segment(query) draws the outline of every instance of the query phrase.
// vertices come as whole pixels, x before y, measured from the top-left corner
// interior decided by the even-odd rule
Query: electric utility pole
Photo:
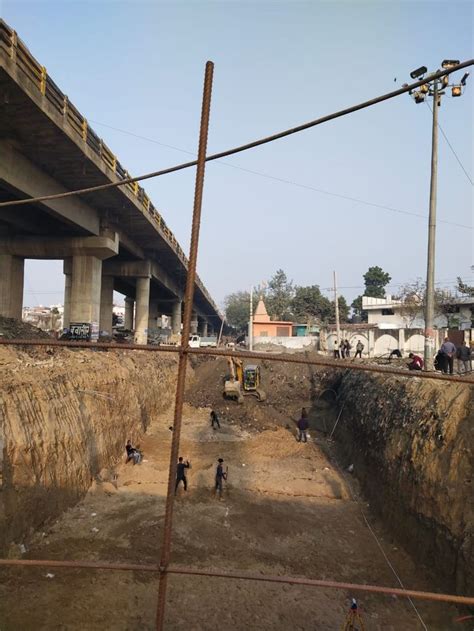
[[[248,346],[250,351],[254,350],[253,349],[253,284],[250,289],[250,303],[249,320],[249,324],[248,331],[249,341]]]
[[[424,317],[425,322],[424,339],[424,370],[433,372],[436,338],[436,334],[434,326],[435,300],[435,259],[436,225],[437,181],[438,161],[438,113],[441,102],[441,96],[446,93],[446,88],[451,87],[451,93],[453,97],[461,96],[469,73],[465,73],[459,84],[449,84],[449,74],[439,79],[430,80],[430,75],[426,76],[427,81],[411,94],[417,104],[425,102],[426,97],[433,96],[432,119],[432,142],[430,192],[428,233],[425,310]],[[410,73],[411,78],[421,80],[427,72],[427,67],[423,66]],[[442,65],[443,69],[455,68],[460,62],[456,60],[443,60]]]
[[[340,332],[339,309],[338,301],[337,284],[337,280],[336,271],[333,272],[334,290],[335,311],[336,325],[337,348],[339,348],[340,340]]]

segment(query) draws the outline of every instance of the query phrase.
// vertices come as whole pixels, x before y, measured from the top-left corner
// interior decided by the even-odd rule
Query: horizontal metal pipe
[[[418,599],[474,606],[474,597],[460,596],[451,594],[437,593],[380,586],[296,577],[260,574],[254,574],[249,572],[220,570],[211,570],[171,565],[165,571],[169,574],[198,576],[239,580],[243,580],[307,586],[311,587],[385,594]],[[160,567],[156,564],[138,564],[116,563],[74,560],[70,561],[17,559],[0,559],[0,566],[47,567],[77,569],[89,569],[115,571],[134,571],[160,573]]]
[[[270,361],[327,367],[327,368],[371,372],[407,378],[414,378],[429,379],[474,385],[474,379],[453,375],[449,375],[419,371],[410,372],[390,367],[384,367],[371,364],[360,364],[342,360],[335,360],[328,358],[309,359],[287,354],[274,355],[261,352],[255,352],[239,351],[228,349],[202,348],[189,348],[185,351],[189,354],[231,357],[238,357],[244,359],[258,359],[264,361]],[[55,340],[0,339],[0,345],[17,346],[46,346],[89,349],[98,350],[137,350],[149,352],[159,352],[178,353],[182,350],[180,346],[159,346],[95,342],[82,342]]]
[[[167,569],[168,573],[184,575],[206,576],[210,577],[243,580],[258,581],[309,586],[314,587],[353,591],[360,591],[401,596],[426,600],[454,603],[468,605],[474,605],[474,597],[469,597],[447,594],[420,591],[371,585],[338,582],[325,580],[273,575],[254,574],[247,572],[241,572],[218,570],[201,570],[192,568],[172,566]]]

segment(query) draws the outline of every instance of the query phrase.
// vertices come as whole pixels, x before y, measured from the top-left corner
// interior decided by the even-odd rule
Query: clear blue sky
[[[470,2],[269,2],[116,2],[112,1],[70,2],[0,0],[1,15],[18,33],[59,86],[89,120],[131,173],[138,174],[186,160],[181,152],[106,128],[104,123],[188,151],[196,151],[204,65],[209,58],[215,62],[214,86],[208,151],[222,150],[325,114],[391,90],[408,80],[410,71],[423,64],[434,71],[444,58],[467,59],[473,56],[473,10]],[[281,267],[296,284],[330,286],[333,268],[337,270],[341,287],[360,286],[367,267],[377,264],[389,272],[395,285],[426,275],[426,220],[388,211],[277,181],[212,162],[207,166],[198,272],[219,303],[226,294],[266,279]],[[427,214],[429,193],[431,117],[429,109],[405,96],[291,137],[227,159],[226,163],[335,193],[415,213]],[[195,172],[191,170],[148,181],[145,188],[184,247],[188,248]],[[441,135],[440,140],[438,218],[472,226],[473,188]],[[452,285],[457,275],[472,278],[473,230],[440,223],[438,229],[436,278],[441,284]],[[462,99],[444,98],[439,121],[472,180],[473,176],[473,103],[474,75]],[[28,262],[24,304],[60,302],[63,289],[60,263]],[[343,291],[349,300],[362,291],[352,287]]]

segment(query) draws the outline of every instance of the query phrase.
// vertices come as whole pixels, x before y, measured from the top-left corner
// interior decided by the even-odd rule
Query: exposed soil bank
[[[33,349],[25,351],[5,347],[0,349],[0,438],[3,444],[2,481],[0,495],[0,547],[4,553],[11,541],[20,543],[27,532],[40,526],[45,520],[56,517],[84,496],[101,470],[114,464],[123,453],[126,438],[134,440],[144,433],[153,416],[169,406],[174,395],[177,359],[166,355],[151,358],[148,353],[119,351],[103,352]]]
[[[355,472],[371,505],[381,516],[384,522],[417,560],[433,569],[446,589],[469,595],[474,594],[474,510],[473,475],[474,421],[472,388],[461,384],[429,382],[418,379],[384,378],[355,372],[345,374],[338,388],[338,404],[345,408],[335,435],[346,460],[354,464]]]

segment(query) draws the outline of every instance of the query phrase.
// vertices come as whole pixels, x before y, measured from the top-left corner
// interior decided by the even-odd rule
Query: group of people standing
[[[349,340],[345,339],[346,340],[341,340],[339,344],[335,341],[334,352],[334,359],[341,359],[350,358],[350,354],[352,349],[352,345],[350,344]],[[359,357],[362,358],[362,352],[364,348],[364,344],[359,340],[356,346],[355,358]]]
[[[472,365],[471,358],[472,354],[470,348],[464,340],[458,347],[446,337],[444,341],[436,355],[434,362],[434,366],[436,370],[441,371],[445,374],[453,374],[454,370],[454,360],[456,357],[458,364],[458,374],[465,374],[472,371]],[[413,353],[409,354],[410,361],[407,365],[410,370],[422,370],[424,365],[423,358]],[[399,358],[402,354],[397,350]]]
[[[186,469],[192,468],[189,460],[184,461],[183,457],[179,457],[177,465],[175,489],[175,495],[177,495],[178,488],[181,482],[183,483],[184,491],[187,491],[188,486],[186,473]],[[224,462],[223,458],[218,458],[215,474],[215,485],[214,489],[221,499],[223,491],[223,481],[226,481],[228,476],[228,467],[224,472]]]
[[[457,358],[458,366],[458,372],[461,374],[471,372],[472,368],[471,358],[472,356],[471,349],[464,340],[458,347],[446,337],[435,358],[435,368],[446,374],[453,374],[454,368],[454,359]]]

